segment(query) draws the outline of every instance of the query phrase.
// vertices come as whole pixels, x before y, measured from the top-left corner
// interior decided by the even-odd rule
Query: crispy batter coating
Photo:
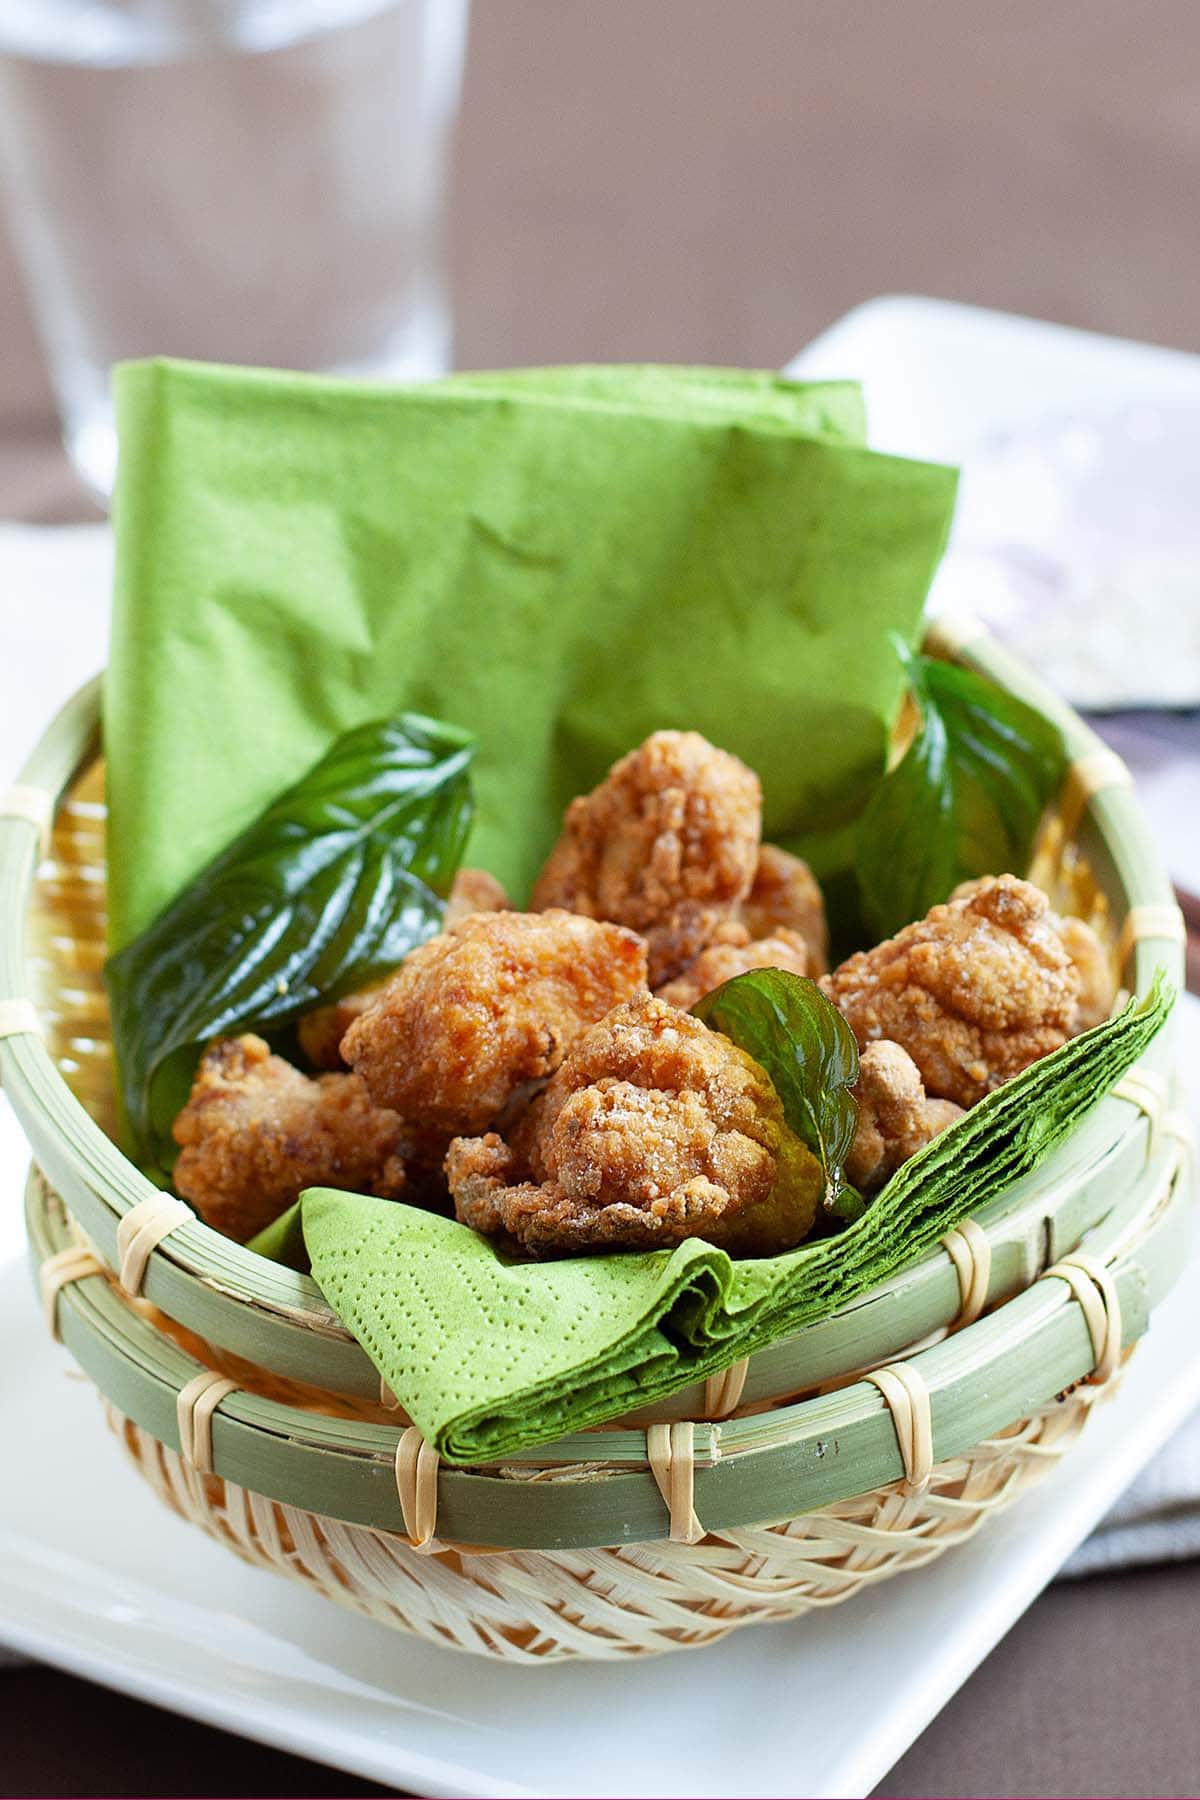
[[[868,1045],[861,1054],[859,1079],[853,1091],[859,1108],[856,1136],[846,1162],[846,1179],[866,1195],[877,1191],[897,1168],[963,1114],[963,1109],[949,1100],[928,1099],[917,1067],[906,1051],[890,1040],[878,1040]]]
[[[1046,920],[1057,933],[1079,977],[1078,1010],[1071,1035],[1090,1029],[1110,1016],[1116,997],[1118,984],[1112,959],[1094,930],[1081,919],[1049,911]],[[959,884],[950,896],[952,901],[971,897],[988,878],[978,878]]]
[[[304,1016],[298,1023],[298,1037],[305,1057],[312,1066],[321,1069],[340,1070],[346,1066],[340,1051],[341,1040],[353,1022],[373,1004],[396,971],[392,971],[376,981]],[[511,904],[502,885],[486,870],[462,867],[456,874],[447,901],[443,921],[443,931],[472,913],[507,910]]]
[[[487,913],[511,910],[511,902],[502,884],[489,872],[483,869],[463,867],[456,874],[447,900],[442,929],[448,930],[462,919],[475,913]]]
[[[1110,1017],[1117,994],[1117,981],[1113,971],[1113,962],[1094,930],[1083,921],[1071,916],[1060,916],[1055,922],[1063,946],[1076,970],[1079,980],[1077,1031],[1087,1030]]]
[[[557,907],[630,926],[648,939],[650,984],[656,987],[680,973],[714,937],[717,928],[749,893],[757,864],[761,826],[761,787],[753,771],[694,732],[660,731],[615,764],[606,779],[590,794],[575,799],[567,810],[563,832],[535,884],[531,904],[534,909]]]
[[[809,949],[806,972],[814,977],[826,971],[828,964],[828,931],[822,892],[806,862],[772,844],[762,844],[751,890],[740,906],[738,915],[755,941],[779,936],[782,928],[799,934]]]
[[[914,1060],[929,1095],[968,1107],[1035,1060],[1060,1046],[1077,1029],[1079,977],[1054,926],[1046,897],[1031,884],[1008,874],[980,880],[970,893],[933,908],[927,916],[871,950],[853,955],[821,983],[843,1013],[862,1047],[884,1037],[901,1045]]]
[[[374,1103],[392,1109],[430,1136],[478,1133],[493,1125],[526,1084],[551,1076],[581,1032],[621,1002],[646,989],[646,953],[642,939],[622,927],[555,910],[539,914],[507,912],[473,914],[411,953],[370,1010],[353,1023],[343,1042],[343,1054],[365,1081]]]
[[[755,968],[771,967],[784,969],[803,977],[808,971],[806,941],[800,934],[787,928],[781,928],[773,935],[743,944],[719,942],[706,948],[680,976],[657,990],[658,997],[681,1010],[688,1010],[703,996],[733,977]]]
[[[445,1166],[460,1221],[539,1256],[669,1247],[697,1235],[738,1255],[771,1255],[792,1247],[810,1232],[824,1188],[818,1161],[787,1128],[775,1090],[759,1065],[727,1039],[657,998],[646,996],[620,1006],[580,1038],[547,1088],[521,1119],[509,1144],[496,1134],[454,1140]]]
[[[323,1185],[395,1198],[405,1186],[403,1128],[396,1114],[373,1106],[359,1076],[333,1074],[311,1079],[274,1054],[260,1037],[250,1035],[213,1042],[203,1056],[188,1103],[176,1119],[172,1132],[181,1149],[174,1171],[174,1185],[209,1224],[238,1241],[247,1240],[277,1217],[308,1186]]]

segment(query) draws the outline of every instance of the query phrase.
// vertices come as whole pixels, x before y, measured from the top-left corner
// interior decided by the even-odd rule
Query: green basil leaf
[[[896,640],[923,723],[899,763],[880,782],[863,814],[858,828],[856,868],[864,918],[876,939],[886,938],[945,899],[960,881],[988,874],[1025,871],[1042,813],[1061,782],[1068,757],[1059,730],[1031,707],[967,669],[912,653],[901,640]]]
[[[703,997],[692,1009],[694,1015],[744,1049],[765,1071],[776,1089],[789,1127],[820,1160],[825,1174],[827,1207],[844,1188],[843,1166],[854,1139],[859,1109],[850,1091],[858,1077],[859,1059],[856,1041],[846,1021],[813,981],[779,969],[760,967],[734,977]]]
[[[245,1248],[263,1257],[303,1273],[309,1272],[310,1263],[303,1235],[301,1202],[298,1198],[278,1217],[247,1241]]]
[[[142,1153],[168,1168],[173,1157],[169,1126],[187,1096],[199,1051],[211,1038],[245,1029],[278,1030],[308,1010],[383,975],[441,925],[443,902],[460,860],[473,814],[468,769],[474,750],[470,734],[414,713],[354,728],[203,870],[142,934],[109,960],[104,973],[112,1005],[113,1038],[127,1116]]]

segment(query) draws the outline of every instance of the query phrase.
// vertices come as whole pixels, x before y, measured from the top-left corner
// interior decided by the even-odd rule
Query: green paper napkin
[[[945,468],[878,455],[862,447],[862,399],[852,384],[795,384],[775,375],[651,368],[524,371],[402,388],[164,361],[123,366],[115,378],[120,444],[113,640],[105,703],[110,845],[110,943],[115,950],[146,926],[181,886],[348,727],[407,707],[465,725],[479,735],[477,826],[468,852],[522,898],[557,832],[563,804],[654,728],[694,727],[740,755],[764,777],[769,833],[806,851],[827,875],[848,869],[851,826],[880,770],[903,679],[887,633],[913,638],[951,515],[956,475]]]
[[[1020,1073],[899,1170],[862,1218],[848,1230],[773,1259],[736,1261],[697,1239],[672,1251],[533,1264],[508,1262],[471,1229],[405,1206],[325,1189],[311,1190],[302,1200],[303,1230],[315,1277],[330,1305],[355,1336],[425,1437],[452,1463],[488,1462],[636,1409],[836,1310],[880,1283],[1049,1154],[1141,1053],[1167,1017],[1173,997],[1158,983],[1152,995]]]

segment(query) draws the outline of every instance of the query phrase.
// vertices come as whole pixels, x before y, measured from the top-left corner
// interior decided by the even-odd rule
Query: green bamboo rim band
[[[695,1509],[709,1530],[772,1522],[906,1477],[892,1418],[863,1381],[834,1393],[715,1426],[695,1426]],[[967,1329],[909,1358],[928,1386],[937,1459],[957,1456],[1095,1372],[1098,1350],[1086,1317],[1061,1281],[1043,1279]],[[590,1481],[544,1477],[530,1486],[490,1471],[439,1470],[438,1535],[442,1541],[502,1548],[575,1547],[661,1538],[663,1498],[648,1468],[645,1433],[585,1433],[559,1447],[577,1462],[605,1463],[603,1477]],[[404,1528],[394,1478],[381,1485],[379,1467],[392,1468],[398,1440],[397,1428],[321,1418],[241,1391],[230,1395],[212,1419],[215,1473],[257,1493],[327,1515],[392,1531]],[[64,1341],[118,1409],[168,1445],[178,1444],[176,1408],[178,1391],[207,1371],[153,1329],[105,1280],[70,1284],[58,1300]],[[1088,1251],[1115,1282],[1125,1348],[1142,1335],[1152,1306],[1169,1290],[1185,1261],[1192,1199],[1187,1148],[1172,1137],[1088,1243]],[[27,1210],[35,1257],[54,1255],[66,1233],[41,1182],[32,1181]],[[822,1454],[834,1437],[840,1446],[837,1459]],[[538,1460],[518,1457],[505,1466],[516,1470]]]
[[[348,1395],[376,1394],[379,1379],[368,1359],[333,1317],[311,1280],[255,1257],[198,1222],[187,1221],[149,1255],[142,1288],[148,1298],[200,1335],[272,1370]],[[0,1040],[0,1073],[41,1162],[107,1260],[116,1261],[118,1221],[133,1207],[156,1192],[105,1138],[72,1096],[42,1045],[28,1034]],[[1130,1138],[1147,1143],[1149,1126],[1131,1127],[1127,1106],[1107,1099],[1032,1185],[1019,1186],[988,1207],[983,1221],[993,1238],[996,1292],[1019,1285],[1023,1266],[1016,1215],[1039,1210],[1039,1193],[1052,1195],[1046,1227],[1057,1241],[1069,1243],[1105,1210],[1103,1185],[1137,1157]],[[1136,906],[1172,905],[1172,894],[1135,803],[1121,782],[1091,795],[1080,819],[1081,846],[1120,916]],[[808,1328],[802,1338],[756,1354],[745,1382],[748,1401],[795,1390],[798,1374],[815,1366],[835,1375],[851,1352],[840,1340],[848,1331],[865,1331],[868,1354],[885,1356],[901,1346],[881,1335],[880,1313],[890,1309],[885,1296],[866,1300],[850,1328],[843,1319]],[[93,682],[53,722],[22,772],[22,783],[59,795],[98,750],[99,682]],[[30,835],[21,822],[0,820],[0,989],[19,996],[26,983],[24,918],[33,871]],[[975,636],[960,650],[961,660],[1020,694],[1061,725],[1075,759],[1107,753],[1093,733],[1023,668],[983,637]],[[904,1309],[913,1308],[909,1340],[951,1324],[961,1307],[961,1293],[955,1269],[939,1251],[904,1280]],[[1173,940],[1134,946],[1133,986],[1144,993],[1159,962],[1179,986],[1183,957]],[[1169,1033],[1163,1033],[1142,1061],[1152,1075],[1165,1076],[1170,1058]],[[1013,1242],[1003,1243],[997,1230],[1006,1216],[1014,1219]],[[699,1411],[700,1397],[684,1393],[678,1405]],[[678,1416],[678,1408],[662,1402],[657,1416]]]

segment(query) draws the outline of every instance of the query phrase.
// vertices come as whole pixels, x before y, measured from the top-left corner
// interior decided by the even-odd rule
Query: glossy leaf
[[[1026,870],[1040,818],[1062,779],[1067,757],[1059,731],[1032,707],[968,670],[914,653],[896,639],[921,716],[921,727],[902,758],[880,783],[860,820],[856,864],[864,917],[877,939],[887,937],[947,898],[957,883],[977,876]]]
[[[826,1177],[826,1207],[834,1211],[838,1194],[844,1190],[843,1167],[856,1133],[858,1106],[850,1090],[858,1077],[858,1051],[855,1039],[843,1017],[813,981],[780,969],[760,968],[737,975],[701,999],[692,1010],[704,1023],[728,1037],[760,1064],[773,1082],[790,1129],[819,1157]]]
[[[472,814],[468,766],[474,751],[470,735],[413,713],[353,729],[195,878],[139,937],[108,961],[105,974],[112,1005],[113,1035],[126,1111],[143,1155],[170,1166],[170,1124],[185,1099],[200,1048],[211,1038],[245,1029],[278,1030],[305,1012],[388,971],[441,925],[443,902],[461,858]]]

